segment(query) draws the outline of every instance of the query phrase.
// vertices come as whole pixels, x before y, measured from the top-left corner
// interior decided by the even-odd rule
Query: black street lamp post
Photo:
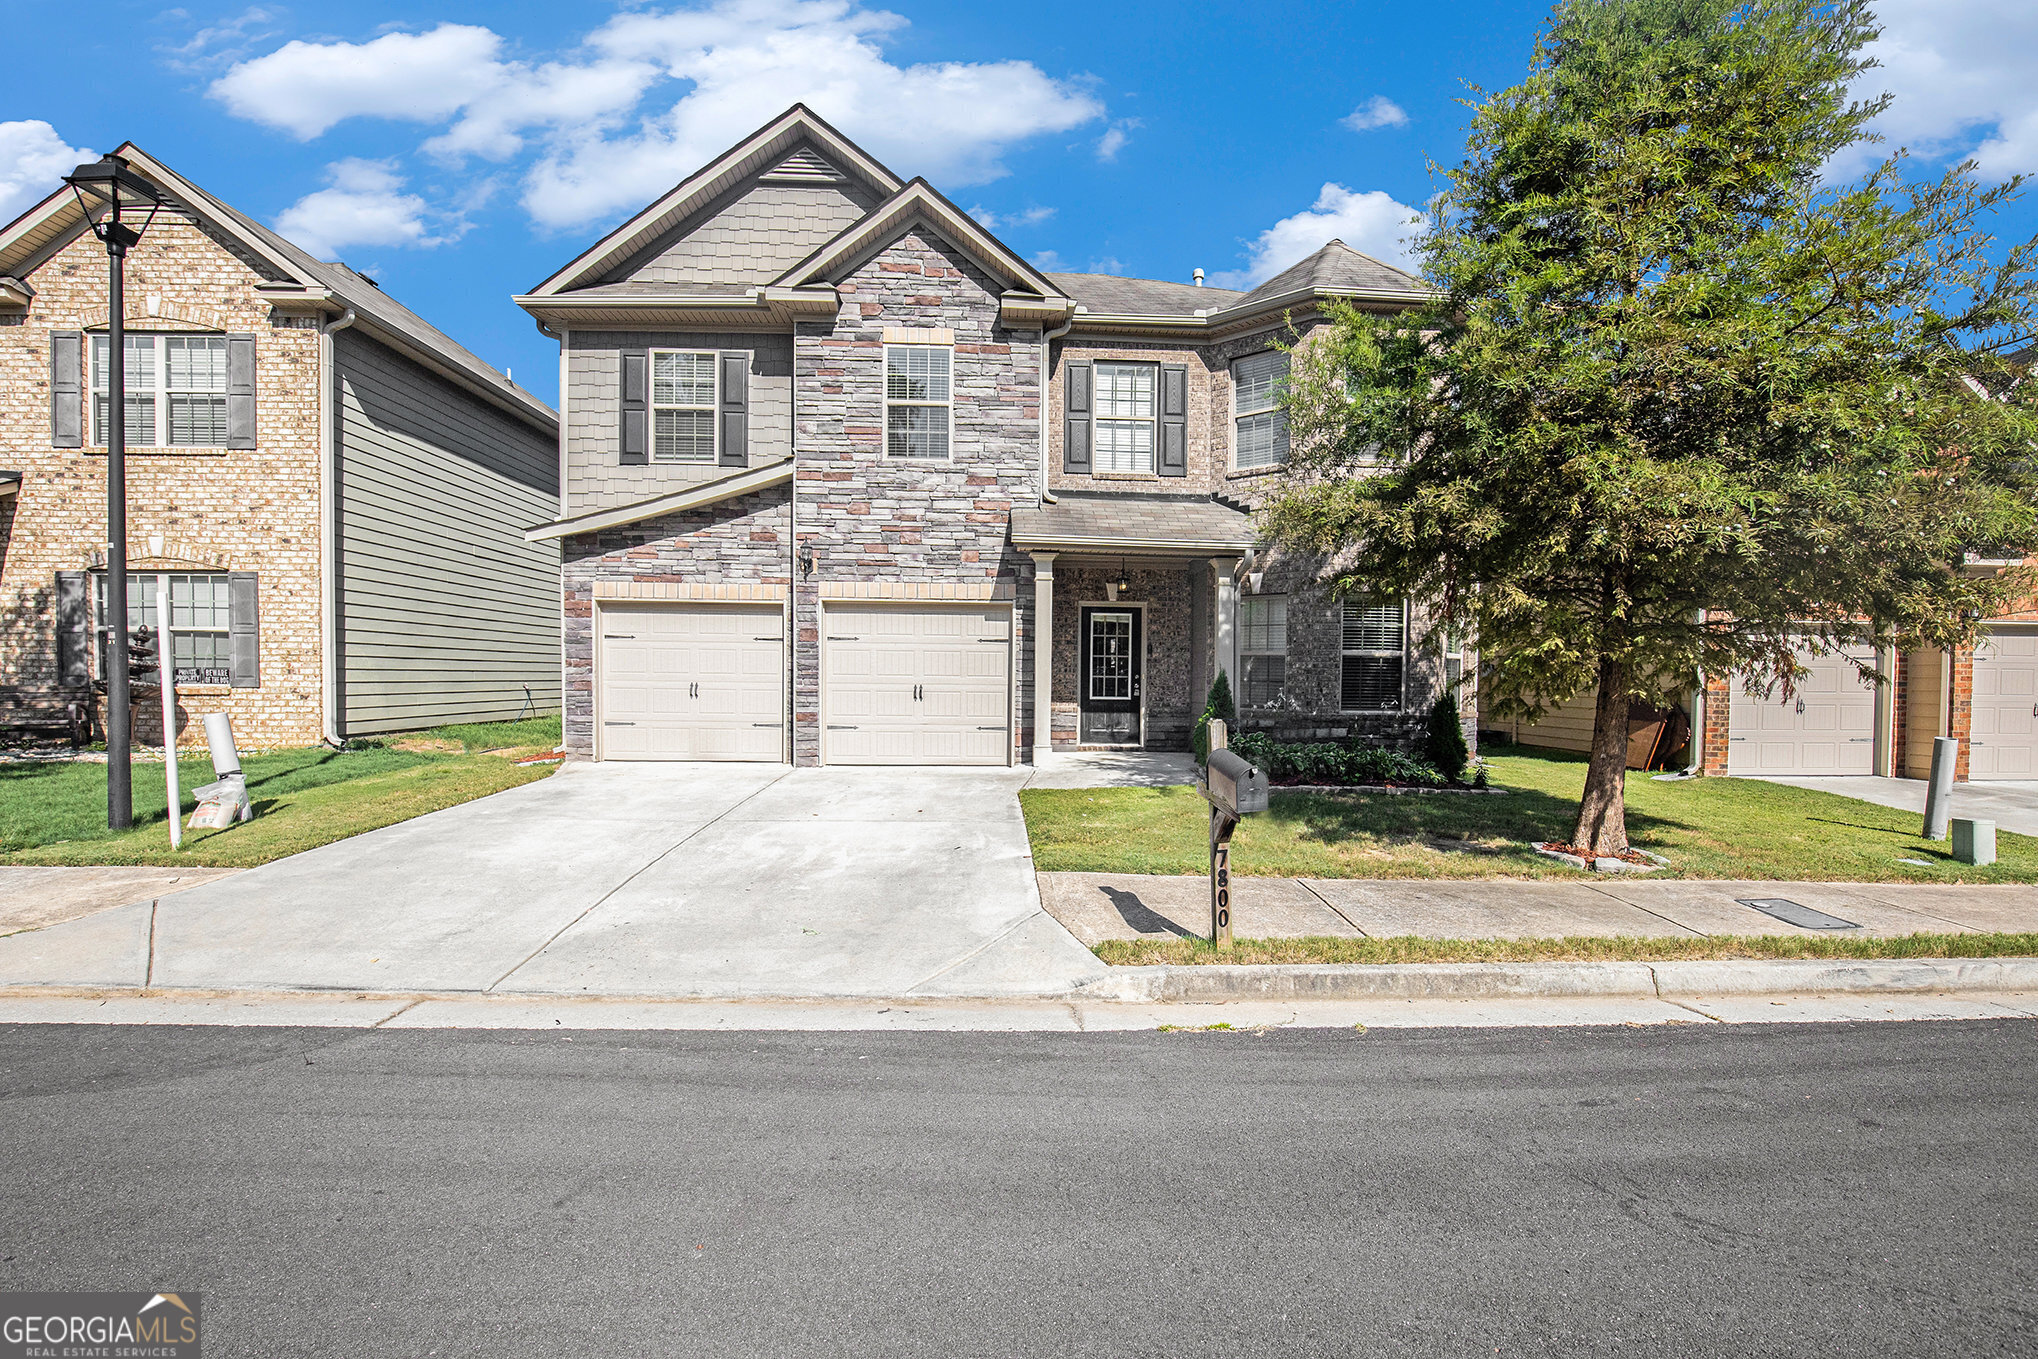
[[[110,154],[100,161],[80,166],[64,181],[72,187],[97,239],[105,245],[109,257],[108,390],[105,438],[107,448],[108,546],[105,608],[112,636],[104,654],[107,688],[106,714],[108,826],[122,830],[132,825],[131,738],[126,551],[125,442],[124,260],[129,249],[138,243],[164,198],[157,187],[131,169],[126,159]],[[137,228],[122,220],[123,208],[145,209],[149,212]]]

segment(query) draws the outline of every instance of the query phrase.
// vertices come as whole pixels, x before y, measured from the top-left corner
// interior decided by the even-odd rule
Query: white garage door
[[[824,612],[824,762],[838,764],[1006,764],[1010,762],[1011,614],[1009,608],[831,605]]]
[[[1861,679],[1847,658],[1873,662],[1874,652],[1870,647],[1849,647],[1844,653],[1818,657],[1800,655],[1800,662],[1810,669],[1786,701],[1778,690],[1765,699],[1748,696],[1737,684],[1730,708],[1728,773],[1738,775],[1867,775],[1873,773],[1875,706],[1875,689]]]
[[[1973,672],[1969,774],[1972,779],[2038,779],[2038,628],[1999,627],[1988,633],[1977,647]]]
[[[782,761],[784,757],[785,668],[783,615],[778,607],[693,604],[653,604],[602,605],[597,613],[600,756],[605,759]]]

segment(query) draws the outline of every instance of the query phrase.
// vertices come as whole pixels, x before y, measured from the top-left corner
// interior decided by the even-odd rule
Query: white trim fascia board
[[[28,306],[35,295],[35,289],[23,280],[12,276],[0,276],[0,305],[24,308]]]
[[[802,317],[833,317],[839,310],[839,299],[834,289],[757,289],[748,294],[651,294],[584,298],[517,296],[511,300],[539,321],[554,321],[582,328],[598,328],[602,324],[708,324],[781,325]]]
[[[318,280],[308,276],[287,258],[272,249],[256,235],[241,228],[227,205],[178,175],[129,141],[123,144],[121,154],[138,163],[146,175],[168,189],[187,206],[202,214],[216,227],[231,234],[237,242],[272,265],[283,278],[294,280],[304,289],[321,288],[325,286]]]
[[[773,121],[698,170],[531,290],[532,297],[550,297],[623,261],[644,239],[677,224],[696,208],[804,137],[818,144],[835,159],[845,163],[886,194],[896,193],[902,182],[890,171],[802,104],[795,104]]]
[[[704,506],[792,480],[794,469],[791,458],[760,468],[748,469],[734,475],[690,487],[684,490],[623,506],[587,513],[530,529],[523,534],[526,541],[537,542],[603,530]]]
[[[1015,532],[1010,535],[1013,546],[1029,551],[1050,551],[1098,548],[1116,551],[1156,550],[1206,556],[1242,554],[1254,545],[1251,539],[1233,540],[1154,539],[1114,535],[1104,536],[1077,536],[1073,535],[1035,536]]]
[[[86,228],[88,220],[68,187],[62,187],[31,206],[0,230],[0,269],[17,276],[29,273]]]
[[[18,471],[0,471],[0,497],[16,495],[21,489],[24,478],[22,473]]]
[[[823,271],[846,264],[909,229],[916,214],[951,238],[950,242],[1022,289],[1030,290],[1049,303],[1064,298],[1051,282],[921,178],[917,178],[780,276],[774,286],[801,287],[824,277]]]

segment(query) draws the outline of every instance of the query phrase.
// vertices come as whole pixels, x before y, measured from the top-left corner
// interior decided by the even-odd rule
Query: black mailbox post
[[[1202,792],[1211,806],[1210,846],[1211,936],[1214,946],[1228,949],[1233,939],[1229,864],[1230,840],[1241,816],[1266,811],[1269,795],[1266,773],[1226,748],[1211,748]]]

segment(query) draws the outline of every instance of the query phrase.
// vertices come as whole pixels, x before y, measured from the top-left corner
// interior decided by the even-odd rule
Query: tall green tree
[[[2030,341],[2038,300],[2031,243],[1992,263],[1983,220],[2021,184],[1980,185],[1969,165],[1914,183],[1900,154],[1850,185],[1829,184],[1825,169],[1884,105],[1849,96],[1877,28],[1861,0],[1571,0],[1555,9],[1521,85],[1475,102],[1466,160],[1449,172],[1418,250],[1435,302],[1416,313],[1385,317],[1344,306],[1296,352],[1287,400],[1299,475],[1263,519],[1275,539],[1334,560],[1339,588],[1438,600],[1439,623],[1472,629],[1488,664],[1487,693],[1501,712],[1531,715],[1597,685],[1593,746],[1574,842],[1601,855],[1627,850],[1623,799],[1628,707],[1695,672],[1742,676],[1752,690],[1794,683],[1800,646],[1962,644],[2024,581],[1962,569],[1972,554],[2021,557],[2038,539],[2033,474],[2038,390],[2004,354]]]

